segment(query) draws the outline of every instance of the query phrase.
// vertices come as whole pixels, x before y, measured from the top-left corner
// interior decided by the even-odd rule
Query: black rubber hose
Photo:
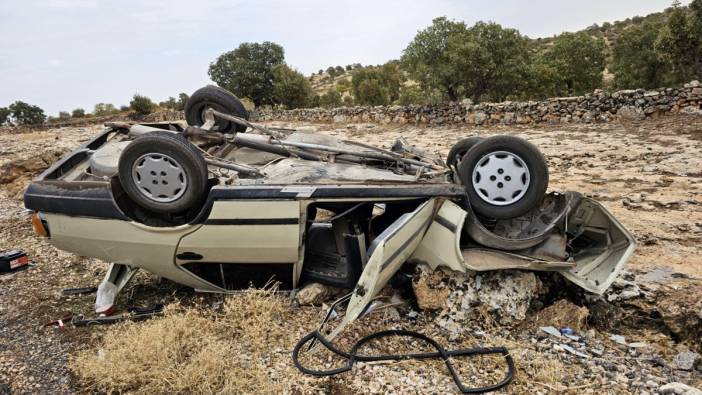
[[[513,359],[505,347],[479,347],[467,349],[446,350],[435,340],[419,332],[403,330],[387,330],[368,335],[360,339],[352,348],[350,352],[345,352],[335,347],[318,331],[314,331],[300,339],[294,348],[292,354],[293,362],[298,369],[305,374],[321,377],[339,374],[351,370],[355,362],[366,362],[415,359],[419,360],[439,358],[443,360],[453,380],[461,392],[465,394],[479,394],[498,390],[509,384],[514,376],[515,368]],[[449,358],[454,357],[468,357],[478,355],[492,355],[497,354],[504,356],[507,366],[507,370],[504,378],[496,384],[480,387],[467,387],[462,382]],[[437,352],[414,353],[370,356],[357,354],[358,350],[365,344],[373,340],[391,336],[397,336],[412,337],[427,342],[435,348]],[[316,370],[305,367],[299,361],[299,354],[302,347],[313,339],[317,340],[333,353],[347,359],[346,365],[339,368],[327,370]]]

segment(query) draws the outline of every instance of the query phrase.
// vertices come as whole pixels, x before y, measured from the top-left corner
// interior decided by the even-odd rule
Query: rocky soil
[[[419,267],[407,294],[388,289],[386,293],[403,302],[365,317],[339,339],[339,346],[346,350],[358,337],[376,330],[394,328],[418,330],[434,337],[447,348],[498,345],[508,346],[517,366],[517,376],[504,393],[652,393],[699,394],[702,387],[702,212],[702,116],[679,116],[636,122],[580,125],[469,127],[465,125],[431,126],[360,124],[310,124],[274,122],[276,126],[305,128],[388,147],[396,137],[403,136],[415,144],[445,154],[454,142],[469,135],[512,133],[529,139],[547,155],[551,172],[551,190],[577,190],[600,200],[636,237],[639,247],[619,280],[602,298],[582,293],[555,274],[511,272],[458,275],[444,271],[426,272]],[[98,285],[106,264],[59,251],[33,234],[20,197],[30,178],[62,154],[99,132],[99,125],[0,135],[0,250],[20,248],[28,252],[34,267],[0,278],[0,393],[69,393],[93,391],[89,383],[74,375],[68,365],[79,351],[99,351],[104,334],[122,330],[120,326],[59,329],[45,325],[54,318],[92,312],[93,296],[63,296],[63,288]],[[313,380],[294,371],[286,354],[294,339],[315,328],[322,313],[321,307],[308,306],[293,309],[290,338],[270,346],[281,348],[281,357],[266,366],[271,375],[299,393],[456,393],[456,389],[440,362],[413,361],[387,364],[362,364],[340,377]],[[119,298],[122,306],[178,302],[184,305],[210,306],[218,304],[222,296],[199,294],[141,272]],[[457,363],[467,381],[481,382],[498,376],[499,360],[486,359]],[[329,303],[330,289],[309,290],[303,303]],[[390,345],[385,347],[392,351],[404,345]]]

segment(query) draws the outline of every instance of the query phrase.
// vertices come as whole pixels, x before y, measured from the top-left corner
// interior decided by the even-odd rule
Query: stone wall
[[[626,90],[610,93],[599,90],[584,96],[548,99],[544,101],[489,103],[473,104],[469,102],[449,103],[427,106],[406,106],[344,107],[332,109],[319,108],[286,110],[269,108],[257,108],[252,115],[252,120],[259,121],[277,120],[284,121],[299,121],[333,123],[348,123],[357,122],[438,124],[463,123],[474,125],[495,124],[576,123],[606,122],[618,119],[637,120],[669,114],[680,113],[702,115],[702,84],[696,80],[678,88],[664,88],[648,91],[642,89],[634,90]]]
[[[54,120],[37,125],[0,126],[0,133],[6,133],[10,134],[17,133],[26,133],[35,131],[71,127],[80,127],[113,122],[155,122],[176,121],[185,119],[183,111],[163,110],[143,116],[133,113],[121,113],[103,116],[88,116],[77,118],[71,118],[63,120],[59,119]]]

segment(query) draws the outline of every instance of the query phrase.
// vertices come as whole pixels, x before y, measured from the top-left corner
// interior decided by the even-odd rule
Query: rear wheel
[[[468,195],[470,203],[474,211],[486,217],[500,219],[514,218],[524,214],[540,203],[545,195],[549,178],[547,163],[540,151],[532,144],[525,140],[511,136],[493,136],[485,139],[468,150],[459,165],[459,175]]]
[[[446,162],[448,166],[458,169],[458,166],[462,160],[464,156],[470,148],[484,140],[483,137],[473,136],[471,137],[465,138],[457,142],[450,150],[447,156],[447,160]]]
[[[249,115],[242,103],[234,94],[222,88],[215,86],[209,85],[195,91],[186,103],[184,111],[187,123],[193,126],[202,126],[205,122],[205,111],[210,108],[220,112],[236,116],[241,118],[248,119]],[[215,129],[219,132],[225,133],[246,132],[246,127],[223,119],[215,118]]]
[[[144,134],[133,141],[124,149],[119,160],[119,179],[124,190],[131,199],[140,206],[157,213],[172,214],[183,212],[201,202],[207,187],[207,165],[197,148],[181,135],[165,131]]]

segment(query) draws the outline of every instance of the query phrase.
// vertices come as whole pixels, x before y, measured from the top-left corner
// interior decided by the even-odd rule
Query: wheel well
[[[160,227],[168,227],[177,226],[189,223],[199,217],[202,211],[208,209],[206,202],[210,190],[213,186],[218,185],[218,180],[213,178],[208,179],[206,192],[200,204],[196,205],[181,213],[171,214],[164,214],[151,211],[140,206],[130,198],[124,190],[118,176],[113,176],[110,181],[112,194],[116,203],[120,209],[126,216],[135,221],[149,226]]]

